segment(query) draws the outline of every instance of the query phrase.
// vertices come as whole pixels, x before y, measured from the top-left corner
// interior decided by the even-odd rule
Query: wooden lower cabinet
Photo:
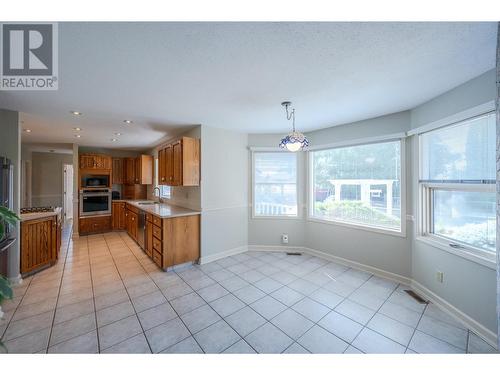
[[[20,269],[22,275],[35,271],[40,268],[50,265],[56,262],[58,255],[60,239],[60,226],[57,220],[57,215],[52,217],[23,221],[21,224],[21,252]]]
[[[112,225],[112,216],[95,216],[91,217],[79,217],[79,233],[85,235],[87,234],[100,233],[111,231]]]
[[[200,215],[195,215],[161,219],[156,216],[147,214],[147,239],[145,252],[149,255],[158,266],[164,269],[183,263],[197,261],[200,256]]]
[[[125,230],[126,228],[126,203],[124,202],[113,202],[112,205],[112,229],[115,230]]]
[[[136,242],[137,240],[137,229],[138,216],[137,211],[135,211],[133,207],[127,205],[126,214],[126,230],[130,237],[131,236]]]

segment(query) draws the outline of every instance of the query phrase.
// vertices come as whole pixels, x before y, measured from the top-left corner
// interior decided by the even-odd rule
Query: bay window
[[[253,152],[253,216],[258,217],[294,217],[298,216],[297,169],[297,154],[286,152]]]
[[[402,140],[392,140],[390,141],[327,149],[310,152],[310,218],[317,220],[322,220],[397,232],[402,232],[402,186],[401,181],[402,167]]]
[[[496,196],[495,192],[496,172],[496,134],[494,113],[489,113],[451,125],[424,133],[419,136],[420,158],[420,178],[419,182],[421,209],[421,234],[439,242],[453,250],[460,249],[491,257],[495,253],[496,241]]]

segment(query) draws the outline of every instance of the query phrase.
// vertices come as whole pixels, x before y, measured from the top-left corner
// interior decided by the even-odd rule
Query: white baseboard
[[[248,246],[244,246],[238,247],[214,254],[206,256],[201,255],[200,259],[199,264],[205,264],[230,256],[242,253],[248,251]]]
[[[412,289],[443,310],[455,318],[462,323],[469,329],[485,340],[489,344],[497,349],[497,334],[487,328],[454,306],[450,303],[427,288],[423,285],[413,279],[410,285]]]
[[[11,285],[19,285],[23,283],[23,280],[20,274],[16,275],[18,276],[10,277],[9,279],[9,283],[10,281]]]
[[[371,266],[316,250],[299,246],[279,246],[251,245],[247,247],[249,251],[263,251],[276,252],[299,251],[341,264],[360,270],[369,272],[375,275],[408,285],[415,291],[462,323],[466,327],[482,338],[493,347],[497,348],[497,334],[484,326],[421,284],[411,278],[390,272]]]

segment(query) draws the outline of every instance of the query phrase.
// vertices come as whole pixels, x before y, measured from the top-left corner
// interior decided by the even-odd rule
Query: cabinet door
[[[101,162],[102,164],[102,168],[108,170],[112,169],[112,158],[109,156],[104,155],[100,157],[103,159],[102,160]]]
[[[165,149],[160,149],[158,152],[158,171],[157,169],[158,177],[158,184],[161,185],[165,185],[167,181],[166,180],[165,172],[166,168],[166,163],[165,156],[166,154]]]
[[[95,167],[95,161],[93,156],[91,155],[80,155],[80,169],[94,169]]]
[[[56,259],[57,255],[56,246],[57,246],[56,229],[56,218],[42,219],[23,222],[21,226],[21,273],[29,272],[50,263]]]
[[[141,177],[142,165],[141,157],[140,156],[136,158],[135,157],[134,169],[135,167],[134,179],[134,183],[139,184],[140,182]]]
[[[132,236],[132,229],[131,231],[132,223],[132,219],[131,212],[130,210],[126,210],[126,230],[129,236]]]
[[[112,229],[115,230],[119,230],[120,228],[121,207],[121,203],[119,202],[113,202],[112,205]]]
[[[120,210],[119,211],[119,229],[122,230],[126,229],[126,218],[125,213],[126,215],[125,203],[119,203]]]
[[[132,237],[137,241],[137,229],[138,216],[136,213],[130,212],[132,218],[131,221],[131,229]]]
[[[123,184],[123,159],[119,158],[113,158],[112,163],[112,183],[115,184]]]
[[[172,150],[173,156],[173,164],[172,181],[172,185],[174,186],[178,186],[182,185],[182,161],[183,163],[182,156],[183,158],[182,151],[182,143],[183,142],[179,141],[175,143],[174,143],[172,147],[173,151]]]
[[[125,183],[128,184],[134,184],[135,182],[135,158],[128,158],[126,159],[125,160]]]
[[[166,185],[172,185],[173,181],[173,147],[172,145],[168,145],[165,149],[165,171]]]

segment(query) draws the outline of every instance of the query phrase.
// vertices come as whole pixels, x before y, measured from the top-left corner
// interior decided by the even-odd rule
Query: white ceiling
[[[140,148],[150,146],[183,127],[201,124],[253,133],[288,132],[290,125],[286,122],[280,101],[292,100],[297,112],[297,127],[301,130],[312,130],[382,115],[412,108],[494,67],[496,40],[496,23],[59,23],[59,90],[52,92],[0,92],[0,107],[23,112],[24,127],[34,130],[29,134],[23,134],[23,142],[70,142],[101,147]],[[82,137],[76,140],[72,127],[83,127]],[[124,133],[116,143],[109,142],[115,132]],[[83,111],[83,116],[72,116],[70,110]],[[134,125],[125,126],[123,119],[133,119]]]

